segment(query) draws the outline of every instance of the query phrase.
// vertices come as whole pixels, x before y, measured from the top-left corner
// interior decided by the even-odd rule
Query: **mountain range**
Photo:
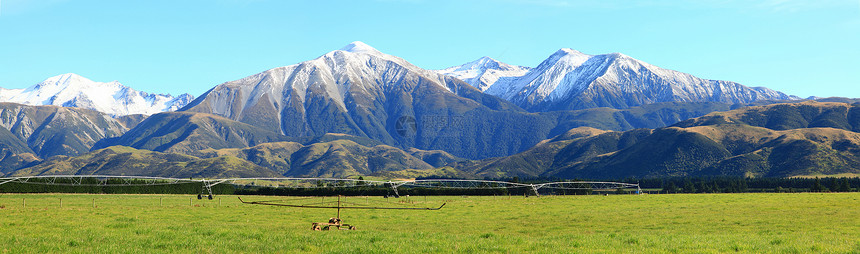
[[[5,154],[0,161],[4,166],[0,168],[0,172],[8,172],[14,169],[42,159],[57,155],[75,156],[89,152],[95,143],[106,138],[117,137],[123,134],[143,120],[143,115],[134,115],[115,117],[93,110],[78,108],[50,106],[32,106],[13,103],[0,103],[0,153]]]
[[[426,70],[358,41],[302,63],[275,68],[216,86],[190,102],[190,94],[172,98],[160,104],[116,104],[107,108],[127,110],[112,111],[94,107],[98,95],[82,92],[120,83],[99,83],[71,74],[57,76],[28,89],[0,91],[0,98],[49,98],[41,104],[61,103],[64,107],[0,103],[0,164],[3,173],[19,175],[69,173],[141,174],[190,177],[271,175],[345,177],[370,174],[383,177],[447,176],[496,178],[517,177],[606,178],[709,175],[782,176],[851,173],[856,166],[854,116],[855,101],[848,99],[817,99],[829,103],[791,102],[799,98],[765,88],[751,88],[733,82],[701,79],[688,74],[656,67],[621,54],[587,55],[571,49],[562,49],[534,68],[509,65],[487,57],[443,70]],[[165,107],[148,107],[144,114],[128,114],[130,108],[157,105]],[[778,159],[797,158],[792,164],[778,163]],[[120,93],[154,97],[137,91]]]
[[[0,102],[11,102],[29,105],[49,105],[90,109],[116,116],[139,114],[149,115],[161,112],[178,110],[190,102],[194,97],[187,93],[176,97],[166,94],[151,94],[135,90],[116,81],[106,83],[93,81],[73,73],[69,73],[52,77],[25,89],[8,89],[0,88]]]
[[[532,68],[513,66],[485,57],[466,64],[445,69],[437,72],[466,80],[486,93],[505,99],[531,112],[537,112],[607,107],[620,109],[660,102],[697,102],[748,103],[763,100],[795,100],[800,98],[762,87],[748,87],[734,82],[702,79],[689,74],[661,68],[619,53],[596,55],[588,55],[572,49],[563,48],[551,55],[536,67]]]

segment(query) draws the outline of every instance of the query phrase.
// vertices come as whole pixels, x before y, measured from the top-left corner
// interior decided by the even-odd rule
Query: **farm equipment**
[[[244,201],[239,196],[239,200],[243,203],[247,204],[262,205],[279,206],[301,208],[320,208],[337,209],[337,216],[330,218],[328,222],[316,222],[312,223],[312,230],[319,231],[336,229],[339,230],[356,230],[356,226],[343,223],[340,217],[340,209],[381,209],[404,210],[438,210],[445,206],[445,202],[437,208],[431,207],[396,207],[374,206],[367,206],[356,203],[353,203],[341,202],[341,196],[339,196],[334,206],[325,203],[305,204],[298,204],[278,203],[274,201]],[[301,198],[297,200],[305,200],[309,198]],[[344,207],[342,203],[346,203],[348,205]]]
[[[330,219],[328,223],[316,222],[312,223],[312,230],[318,231],[325,230],[330,230],[333,228],[337,230],[356,230],[356,227],[352,225],[347,224],[343,224],[341,219],[339,218],[330,218]]]

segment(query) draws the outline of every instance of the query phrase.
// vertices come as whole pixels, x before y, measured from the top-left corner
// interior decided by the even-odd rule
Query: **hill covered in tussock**
[[[172,153],[164,153],[119,146],[106,147],[77,157],[56,156],[37,165],[19,170],[11,174],[16,176],[31,175],[120,175],[153,176],[182,178],[193,177],[224,178],[231,177],[272,177],[279,176],[277,173],[244,160],[229,156],[214,157],[205,159],[187,155]]]
[[[546,177],[606,179],[610,178],[721,175],[756,177],[784,177],[849,173],[860,173],[860,133],[855,132],[860,124],[860,104],[803,102],[751,107],[715,113],[682,122],[670,127],[655,129],[640,129],[623,132],[611,131],[606,132],[577,128],[516,155],[479,161],[460,163],[454,167],[464,171],[491,177],[516,176],[542,176]]]
[[[435,169],[433,163],[438,165],[445,162],[463,160],[441,151],[428,151],[413,149],[406,151],[353,136],[338,134],[332,134],[319,137],[304,144],[296,142],[270,142],[242,148],[207,149],[194,151],[192,155],[175,152],[159,152],[122,146],[113,146],[96,150],[79,156],[56,156],[44,161],[28,161],[28,166],[10,173],[14,175],[100,174],[105,175],[133,175],[175,177],[204,177],[211,178],[234,177],[273,177],[282,176],[305,177],[349,177],[378,174],[388,171],[407,171],[411,170],[426,171]],[[18,149],[27,149],[19,144]]]

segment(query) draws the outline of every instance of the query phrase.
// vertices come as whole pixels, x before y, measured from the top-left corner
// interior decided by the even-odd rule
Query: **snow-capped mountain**
[[[760,100],[792,100],[800,98],[762,87],[748,87],[734,82],[702,79],[686,73],[660,68],[619,53],[596,55],[588,55],[572,49],[565,48],[554,53],[536,67],[519,76],[500,77],[486,88],[484,92],[508,100],[529,111],[548,111],[593,108],[597,107],[626,108],[659,102],[706,102],[747,103]]]
[[[482,98],[492,98],[457,79],[420,68],[398,57],[383,53],[362,42],[356,41],[338,50],[332,51],[312,60],[292,65],[272,69],[241,79],[218,85],[190,104],[187,110],[217,114],[235,120],[262,124],[268,128],[279,129],[281,133],[292,136],[301,136],[326,133],[325,130],[301,124],[331,113],[364,114],[374,110],[387,110],[383,105],[391,104],[393,100],[403,100],[408,98],[393,96],[398,93],[410,93],[419,88],[436,94],[474,96]],[[395,107],[403,108],[418,103],[410,99],[393,103]],[[355,128],[360,132],[370,131],[369,129]],[[472,101],[470,107],[475,107],[480,105]],[[351,120],[346,124],[355,125]],[[336,124],[330,123],[320,122],[320,124]],[[406,112],[390,112],[400,114]],[[264,115],[260,112],[269,112]]]
[[[166,111],[175,111],[185,106],[195,98],[191,95],[185,94],[175,97],[168,94],[151,94],[135,90],[116,81],[110,82],[96,82],[75,74],[69,73],[49,78],[37,84],[25,89],[6,89],[0,88],[0,102],[11,102],[32,105],[53,105],[57,106],[86,108],[117,116],[135,114],[144,114],[148,115]]]
[[[438,73],[458,78],[484,92],[499,79],[502,78],[523,76],[531,68],[520,66],[510,65],[485,56],[477,60],[465,64],[435,71]]]
[[[520,149],[520,145],[534,143],[546,137],[531,137],[524,132],[538,132],[527,128],[513,129],[512,138],[486,134],[484,128],[502,129],[508,122],[499,122],[504,117],[513,118],[523,111],[507,101],[484,93],[458,79],[418,67],[398,57],[385,54],[361,42],[354,42],[341,49],[329,52],[315,59],[288,66],[275,68],[237,80],[224,83],[208,91],[187,106],[184,111],[211,113],[293,137],[312,137],[330,133],[342,133],[371,138],[389,145],[432,150],[445,149],[456,155],[465,157],[496,156]],[[494,145],[495,139],[515,142]],[[473,126],[472,121],[489,123]]]

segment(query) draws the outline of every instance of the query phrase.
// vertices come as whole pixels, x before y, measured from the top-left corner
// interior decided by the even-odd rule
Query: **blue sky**
[[[456,0],[279,1],[255,0],[92,1],[82,0],[0,0],[0,88],[24,88],[53,75],[73,72],[97,81],[118,81],[133,88],[149,92],[177,94],[187,92],[196,96],[221,83],[237,79],[272,68],[309,60],[358,40],[424,68],[435,69],[461,64],[486,55],[511,64],[535,66],[559,48],[571,48],[590,54],[619,52],[661,67],[689,73],[704,78],[735,81],[750,86],[763,86],[800,96],[833,96],[860,97],[860,0],[680,0],[676,1]]]

